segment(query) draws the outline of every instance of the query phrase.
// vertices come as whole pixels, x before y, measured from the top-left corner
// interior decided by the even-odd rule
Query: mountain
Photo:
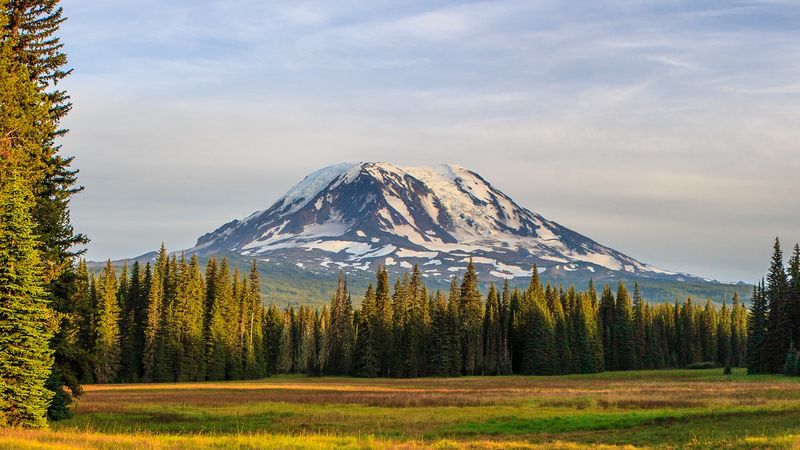
[[[475,263],[482,280],[529,277],[534,263],[547,278],[574,280],[635,279],[701,282],[708,281],[697,277],[656,268],[599,243],[521,206],[475,172],[453,165],[402,168],[388,163],[359,163],[330,166],[312,173],[269,207],[242,220],[234,220],[199,238],[195,247],[186,251],[204,255],[228,253],[286,264],[317,273],[373,271],[380,264],[396,272],[419,265],[425,278],[445,282],[454,274],[462,273],[470,259]]]

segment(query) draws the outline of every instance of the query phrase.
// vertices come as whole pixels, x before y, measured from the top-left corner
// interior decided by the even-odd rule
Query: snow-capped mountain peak
[[[588,277],[618,272],[656,278],[673,277],[677,274],[652,267],[596,242],[520,206],[476,173],[458,165],[442,165],[430,167],[400,167],[384,162],[341,164],[321,169],[309,175],[268,208],[239,221],[233,221],[200,238],[192,251],[207,253],[231,251],[247,256],[283,259],[309,270],[374,270],[377,265],[406,269],[418,263],[424,276],[445,279],[465,268],[471,258],[484,278],[509,278],[529,275],[533,265],[552,273],[584,271]]]

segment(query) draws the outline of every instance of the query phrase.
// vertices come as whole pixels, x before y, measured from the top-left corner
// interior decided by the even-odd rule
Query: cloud
[[[760,275],[775,233],[795,242],[800,211],[794,207],[800,171],[798,89],[800,38],[790,19],[800,17],[800,7],[792,3],[738,2],[554,2],[504,1],[480,2],[279,2],[111,1],[92,6],[75,0],[65,0],[64,41],[77,72],[65,83],[76,105],[66,124],[73,130],[63,148],[76,156],[87,191],[76,198],[73,215],[79,230],[94,238],[88,254],[94,259],[128,256],[150,250],[166,239],[171,248],[188,247],[198,236],[231,219],[265,207],[311,170],[341,161],[387,160],[403,165],[456,162],[476,170],[527,207],[602,242],[659,266],[725,279],[752,279]]]

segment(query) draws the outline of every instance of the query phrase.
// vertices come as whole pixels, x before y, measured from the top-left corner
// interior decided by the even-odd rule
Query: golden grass
[[[403,441],[379,439],[372,436],[362,437],[343,437],[320,435],[286,435],[258,434],[227,436],[190,436],[156,435],[146,433],[124,434],[104,434],[74,431],[24,430],[0,430],[0,449],[41,450],[67,450],[106,449],[110,450],[141,449],[163,450],[184,449],[190,448],[194,450],[217,449],[407,449],[515,449],[538,450],[550,449],[561,450],[572,450],[585,448],[584,444],[554,440],[546,443],[530,443],[522,441],[505,441],[471,440],[467,441],[439,440],[430,442],[418,441]],[[600,450],[633,449],[633,446],[601,445],[593,447]]]
[[[556,448],[797,448],[800,431],[800,384],[797,379],[778,377],[747,377],[740,369],[732,376],[721,376],[721,370],[636,372],[557,377],[478,377],[411,379],[377,379],[281,377],[258,381],[199,383],[105,385],[86,386],[86,392],[77,405],[74,419],[53,424],[51,430],[36,431],[0,430],[0,448],[157,449],[190,448],[194,449],[307,448],[520,448],[531,449]]]

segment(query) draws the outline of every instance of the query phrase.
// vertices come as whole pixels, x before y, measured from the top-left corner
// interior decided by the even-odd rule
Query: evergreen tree
[[[343,274],[340,273],[338,283],[337,290],[331,301],[330,316],[329,345],[329,372],[334,375],[346,375],[350,373],[352,361],[352,351],[354,343],[354,337],[352,305],[346,281],[344,279]]]
[[[732,343],[732,315],[725,301],[719,312],[719,319],[717,323],[716,336],[717,341],[716,345],[717,353],[716,363],[721,366],[731,366],[733,358]]]
[[[617,355],[618,370],[629,370],[635,368],[634,352],[635,352],[633,337],[633,320],[631,308],[631,302],[628,291],[622,283],[619,283],[615,305],[614,326],[614,332],[615,348]]]
[[[732,301],[731,318],[731,350],[732,360],[731,365],[737,367],[741,367],[746,364],[747,356],[747,345],[748,333],[747,329],[748,323],[748,312],[744,305],[740,303],[738,293],[734,293]]]
[[[511,357],[512,353],[511,346],[511,340],[512,320],[513,316],[511,303],[512,299],[508,279],[505,278],[502,293],[500,297],[500,314],[499,318],[501,330],[501,347],[498,355],[501,374],[511,374],[513,371]]]
[[[494,285],[492,283],[489,288],[485,309],[483,330],[484,340],[484,362],[483,360],[484,373],[490,375],[497,375],[501,373],[501,365],[500,360],[503,346],[502,333],[500,314],[500,300]]]
[[[132,265],[129,276],[127,262],[119,278],[118,301],[120,308],[120,348],[121,358],[118,379],[123,382],[135,382],[138,378],[138,356],[136,350],[136,314],[139,308],[136,304],[139,300],[141,288],[141,271],[138,260]]]
[[[638,369],[646,368],[646,327],[645,304],[640,294],[638,283],[635,282],[633,296],[633,324],[632,337],[634,350],[632,367]]]
[[[791,328],[785,304],[789,293],[787,275],[784,268],[783,257],[779,241],[776,237],[772,259],[769,271],[767,275],[765,294],[768,309],[767,320],[767,328],[765,340],[765,355],[766,371],[770,373],[781,373],[783,369],[785,358],[791,339],[790,333]]]
[[[203,325],[204,321],[205,289],[198,260],[196,255],[193,255],[189,264],[182,260],[180,267],[180,272],[175,305],[175,311],[179,350],[177,361],[177,381],[201,381],[205,379],[204,335]]]
[[[483,352],[482,345],[483,306],[480,292],[478,290],[478,280],[474,265],[470,259],[461,284],[459,300],[460,304],[460,328],[462,339],[463,370],[466,375],[473,375],[482,373]]]
[[[453,275],[448,297],[448,334],[450,337],[450,351],[452,352],[450,358],[452,365],[450,373],[452,376],[461,375],[463,367],[461,328],[461,314],[460,295],[457,277]]]
[[[375,312],[373,326],[377,350],[379,357],[380,371],[383,377],[391,375],[391,363],[393,359],[392,336],[393,321],[392,316],[392,308],[388,272],[384,266],[378,268],[376,276],[376,293]]]
[[[747,325],[747,365],[748,373],[753,374],[766,373],[768,369],[765,352],[766,339],[767,335],[767,318],[768,310],[766,297],[764,291],[764,283],[762,279],[761,284],[754,286],[753,292],[750,303],[750,312]]]
[[[249,276],[249,288],[246,299],[245,328],[246,337],[245,342],[246,369],[244,374],[249,378],[259,378],[266,375],[263,341],[263,306],[261,297],[260,282],[260,278],[258,270],[257,262],[254,258]]]
[[[94,357],[95,365],[94,369],[96,383],[108,383],[116,381],[120,365],[121,354],[120,343],[120,310],[118,301],[116,273],[109,259],[96,285],[98,302],[95,318],[95,330]]]
[[[795,344],[796,349],[800,340],[800,244],[795,244],[793,253],[789,263],[788,272],[789,278],[788,291],[785,312],[787,321],[790,325],[789,333],[792,340]]]
[[[161,328],[165,294],[164,290],[168,267],[168,258],[165,246],[162,244],[159,254],[154,265],[146,302],[146,319],[144,325],[144,336],[142,362],[143,380],[148,381],[157,381],[157,375],[159,351],[159,347],[162,343]]]
[[[231,345],[234,338],[233,329],[235,322],[231,320],[234,310],[233,287],[228,262],[224,257],[219,264],[218,269],[213,271],[213,291],[206,295],[211,297],[209,325],[206,346],[206,379],[212,381],[225,380],[230,369]]]
[[[436,293],[434,306],[432,310],[432,318],[430,342],[430,358],[429,365],[431,375],[440,376],[447,376],[452,374],[453,370],[453,353],[452,348],[453,336],[451,333],[452,320],[449,315],[446,297],[440,290]]]
[[[46,119],[26,122],[41,134],[36,140],[36,151],[24,163],[35,177],[25,177],[36,200],[31,211],[35,226],[34,233],[44,268],[43,275],[46,288],[50,294],[51,308],[56,312],[62,328],[67,331],[80,313],[69,297],[77,278],[74,266],[75,258],[84,251],[75,249],[77,245],[85,244],[89,241],[85,236],[74,231],[69,214],[69,200],[83,188],[77,185],[77,170],[70,168],[74,158],[62,155],[56,140],[67,132],[57,126],[71,108],[67,93],[54,87],[71,71],[64,69],[67,59],[57,34],[60,25],[65,19],[57,0],[0,1],[0,38],[3,42],[5,58],[10,56],[17,66],[24,67],[24,77],[45,101],[27,104],[43,111]],[[69,418],[68,404],[72,401],[67,392],[78,396],[82,391],[78,380],[83,377],[82,371],[88,366],[89,352],[74,339],[74,334],[67,332],[57,332],[50,343],[55,352],[55,364],[48,386],[55,396],[47,415],[52,419]],[[4,79],[14,82],[15,76],[12,72],[0,67]],[[6,119],[20,118],[4,110],[2,115]],[[9,105],[3,99],[0,104]]]
[[[50,375],[53,362],[53,353],[48,344],[54,329],[54,317],[48,306],[47,294],[43,287],[43,279],[36,242],[33,234],[34,226],[31,214],[32,197],[28,188],[13,171],[0,168],[0,262],[0,425],[16,427],[42,427],[46,425],[45,415],[54,393],[44,386]]]
[[[266,372],[268,376],[278,373],[280,364],[283,344],[282,339],[284,332],[283,328],[284,324],[283,315],[273,302],[267,309],[264,315],[264,329],[263,334]]]
[[[614,296],[609,286],[605,284],[600,302],[599,309],[600,320],[602,332],[603,351],[605,361],[604,365],[605,369],[610,371],[619,370],[617,345],[614,334],[615,328],[616,306]]]
[[[353,372],[355,376],[366,377],[376,377],[379,373],[379,364],[377,358],[377,348],[373,333],[372,326],[375,321],[375,293],[371,283],[366,292],[357,321],[356,336],[356,340],[354,352],[354,365]]]

